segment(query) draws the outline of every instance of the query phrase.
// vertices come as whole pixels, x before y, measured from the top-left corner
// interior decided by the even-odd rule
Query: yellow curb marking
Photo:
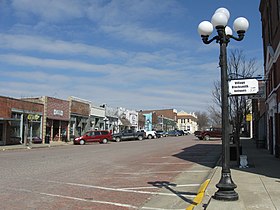
[[[207,179],[202,185],[201,183],[200,189],[199,187],[198,192],[195,198],[194,199],[192,204],[185,209],[187,210],[193,210],[195,206],[196,206],[202,202],[204,195],[206,189],[210,181],[210,179]]]

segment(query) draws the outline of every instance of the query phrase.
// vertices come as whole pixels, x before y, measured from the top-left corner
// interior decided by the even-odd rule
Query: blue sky
[[[216,9],[220,7],[226,7],[232,14],[228,24],[232,27],[232,23],[236,17],[243,16],[249,20],[250,26],[244,40],[240,42],[232,40],[229,44],[228,50],[237,49],[243,50],[247,59],[255,58],[258,62],[258,72],[262,75],[263,55],[261,33],[261,18],[258,10],[259,0],[246,1],[242,0],[195,0],[90,0],[0,0],[0,95],[18,98],[22,97],[49,96],[65,99],[69,96],[74,96],[92,101],[96,106],[105,103],[112,107],[123,107],[136,110],[173,108],[179,111],[183,110],[187,112],[205,111],[212,102],[211,95],[213,88],[213,82],[220,78],[220,70],[218,66],[219,50],[219,45],[215,43],[208,45],[203,44],[197,32],[197,25],[204,20],[210,20]]]

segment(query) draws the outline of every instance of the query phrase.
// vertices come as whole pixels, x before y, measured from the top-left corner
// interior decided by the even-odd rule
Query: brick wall
[[[59,120],[64,120],[68,121],[70,117],[69,105],[69,101],[67,101],[50,97],[47,97],[46,100],[46,117],[49,118]]]
[[[42,104],[35,103],[26,101],[18,100],[20,99],[15,99],[7,97],[0,96],[0,117],[5,118],[10,118],[11,116],[12,109],[16,109],[21,110],[27,112],[39,112],[43,113],[44,107]]]

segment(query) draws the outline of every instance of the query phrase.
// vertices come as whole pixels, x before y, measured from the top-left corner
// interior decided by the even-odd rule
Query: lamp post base
[[[237,191],[236,193],[234,189],[237,187],[234,183],[231,178],[231,174],[229,173],[222,173],[222,176],[220,182],[215,186],[219,189],[218,190],[214,195],[213,198],[217,200],[230,201],[234,201],[238,200],[239,197]]]

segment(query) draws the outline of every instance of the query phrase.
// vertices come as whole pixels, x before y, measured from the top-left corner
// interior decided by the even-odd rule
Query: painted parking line
[[[47,182],[59,184],[82,187],[91,188],[103,190],[112,191],[124,192],[131,193],[148,194],[155,195],[172,196],[177,196],[176,194],[172,193],[153,192],[148,191],[134,190],[118,188],[103,187],[94,185],[81,184],[77,183],[62,182],[58,181],[47,181]],[[196,197],[193,195],[188,195],[186,196],[191,198]]]
[[[171,162],[167,163],[169,162],[162,163],[158,163],[154,162],[156,163],[141,163],[144,165],[189,165],[194,163],[189,162],[185,163],[187,162],[183,163],[169,163]]]
[[[114,202],[101,201],[97,200],[86,199],[77,197],[68,196],[56,194],[47,193],[43,192],[28,190],[29,189],[24,189],[8,188],[11,190],[23,192],[30,193],[39,194],[45,196],[55,197],[60,198],[72,200],[85,202],[96,203],[110,205],[112,205],[120,207],[124,207],[136,209],[139,209],[139,207],[127,204],[118,203]]]
[[[209,172],[209,170],[185,170],[183,171],[163,171],[147,172],[123,172],[117,173],[115,174],[128,175],[138,175],[153,174],[171,173],[202,173]]]
[[[119,188],[122,189],[130,190],[145,189],[154,189],[159,188],[155,186],[151,186],[149,187],[138,187],[124,188]],[[182,185],[178,185],[174,186],[177,188],[184,187],[196,187],[201,185],[199,184],[186,184]]]

